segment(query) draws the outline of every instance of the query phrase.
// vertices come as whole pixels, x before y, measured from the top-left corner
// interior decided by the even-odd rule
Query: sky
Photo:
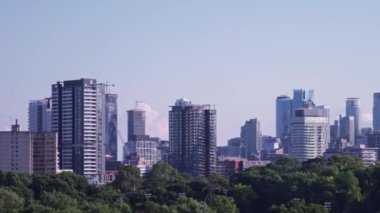
[[[214,104],[217,109],[218,145],[226,144],[228,139],[239,135],[240,127],[247,120],[256,117],[260,120],[263,134],[275,135],[275,98],[283,94],[291,95],[294,88],[314,89],[316,104],[329,106],[332,112],[331,119],[335,119],[339,114],[343,114],[346,97],[361,97],[363,117],[363,126],[371,126],[372,94],[380,91],[380,1],[321,0],[317,1],[227,0],[140,0],[100,1],[94,0],[38,1],[20,0],[15,1],[0,1],[0,130],[8,130],[14,119],[18,118],[22,129],[27,129],[27,110],[29,100],[40,99],[51,96],[51,84],[60,81],[84,78],[95,78],[99,81],[115,84],[112,92],[119,94],[119,129],[122,134],[127,135],[127,119],[126,110],[134,108],[135,101],[143,101],[149,113],[148,134],[167,138],[167,123],[169,107],[179,98],[187,98],[198,104]]]

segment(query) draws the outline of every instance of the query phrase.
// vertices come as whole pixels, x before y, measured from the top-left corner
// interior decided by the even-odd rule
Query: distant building
[[[355,137],[356,137],[360,136],[361,130],[361,114],[360,103],[360,99],[358,98],[347,98],[346,101],[346,116],[350,116],[354,117],[355,127]]]
[[[380,131],[380,93],[374,93],[373,98],[373,130],[376,131]]]
[[[128,165],[133,165],[139,168],[142,175],[151,170],[156,163],[161,160],[161,154],[158,148],[159,141],[146,135],[147,136],[134,136],[134,138],[125,145],[125,163],[130,164]]]
[[[110,161],[117,161],[117,147],[118,125],[117,127],[118,122],[117,109],[118,111],[117,104],[117,100],[118,96],[115,94],[105,94],[105,153],[107,157],[108,155]]]
[[[33,149],[31,141],[31,135],[29,131],[21,131],[16,119],[16,123],[12,127],[11,131],[1,131],[0,134],[0,171],[14,171],[19,172],[30,173],[29,174],[33,172],[33,162],[32,149]]]
[[[342,150],[337,150],[331,149],[326,151],[324,155],[324,158],[329,158],[335,156],[349,156],[356,157],[360,158],[365,166],[369,166],[373,165],[378,161],[379,157],[379,148],[367,148],[363,146],[358,146],[360,147],[348,147]]]
[[[356,139],[355,134],[355,118],[352,116],[346,116],[344,117],[340,116],[340,138],[347,140],[350,144],[350,146],[354,146],[355,144]]]
[[[170,152],[169,141],[164,141],[162,140],[159,142],[158,149],[160,151],[161,155],[160,160],[166,163],[169,163],[169,158]]]
[[[237,137],[239,138],[233,138],[228,141],[228,146],[227,156],[232,157],[244,157],[246,153],[246,148],[244,145],[244,143],[241,138]]]
[[[132,140],[134,136],[146,135],[145,128],[145,111],[141,110],[143,109],[138,109],[138,104],[137,102],[135,109],[127,111],[128,115],[128,141],[130,141]]]
[[[255,159],[259,158],[260,153],[262,149],[262,136],[260,128],[260,122],[256,119],[252,119],[247,121],[246,121],[244,125],[241,128],[241,137],[242,142],[246,148],[246,158],[250,159]]]
[[[284,95],[282,96],[277,97],[276,102],[276,135],[278,138],[282,138],[290,134],[290,120],[292,116],[292,99],[291,99],[287,96]]]
[[[58,140],[57,133],[49,132],[45,132],[41,133],[31,133],[31,139],[33,154],[32,158],[33,160],[33,173],[53,174],[57,174],[59,170],[58,163],[59,163],[58,154]]]
[[[329,119],[324,111],[320,108],[315,106],[312,101],[306,101],[304,107],[299,109],[295,113],[295,117],[291,121],[291,142],[290,146],[289,155],[303,161],[314,158],[323,156],[323,154],[328,147],[330,140],[330,128]]]
[[[368,143],[368,147],[373,148],[380,148],[380,131],[377,131],[373,132],[374,133],[368,135],[367,138],[368,142],[366,143]]]
[[[47,99],[39,100],[34,100],[29,102],[29,110],[28,114],[29,130],[31,132],[51,132],[52,130],[52,99],[50,98],[45,98]]]
[[[85,176],[91,183],[97,183],[101,182],[101,177],[105,171],[105,151],[104,147],[105,131],[105,85],[97,83],[96,79],[80,79],[70,81],[58,82],[52,86],[52,129],[58,133],[58,144],[60,159],[59,161],[61,170],[71,170],[75,173]]]
[[[266,152],[271,152],[271,151],[279,149],[281,144],[281,140],[279,138],[268,136],[263,136],[262,139],[263,150],[268,151]]]
[[[293,118],[295,114],[294,114],[297,109],[302,108],[303,108],[304,104],[304,102],[309,100],[313,102],[314,102],[314,91],[315,90],[294,89],[296,90],[293,90],[292,110],[292,116]]]
[[[172,166],[182,172],[186,172],[194,176],[206,177],[216,172],[216,162],[217,158],[216,153],[216,109],[210,105],[196,105],[185,99],[181,99],[176,101],[175,105],[171,107],[169,114],[169,134],[170,152],[169,161]]]
[[[330,129],[331,141],[335,141],[340,139],[341,132],[340,131],[340,122],[339,120],[335,120],[333,125],[330,125]]]

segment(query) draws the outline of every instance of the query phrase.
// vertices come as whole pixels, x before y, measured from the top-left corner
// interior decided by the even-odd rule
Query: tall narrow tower
[[[82,79],[60,82],[52,85],[52,130],[58,132],[58,143],[60,164],[60,168],[66,170],[72,170],[76,173],[84,176],[91,181],[97,181],[104,172],[105,168],[104,147],[105,125],[105,89],[104,85],[97,84],[96,79]]]

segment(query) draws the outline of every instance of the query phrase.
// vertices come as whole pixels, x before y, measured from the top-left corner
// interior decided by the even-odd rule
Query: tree
[[[67,195],[60,192],[51,192],[53,193],[48,192],[44,192],[41,197],[41,203],[46,206],[48,206],[54,209],[59,210],[64,210],[70,207],[74,208],[77,207],[78,202]]]
[[[223,196],[215,196],[212,200],[209,205],[212,209],[216,211],[216,213],[226,213],[224,212],[233,213],[238,213],[239,211],[233,199],[229,197]]]
[[[181,198],[177,200],[174,205],[170,206],[170,211],[173,213],[214,213],[216,212],[209,207],[208,207],[206,203],[202,202],[199,202],[191,198]]]
[[[253,205],[254,201],[258,199],[258,196],[251,186],[247,185],[237,184],[239,185],[236,185],[231,189],[230,193],[233,197],[239,209],[239,211],[243,213],[247,212],[247,213],[252,211],[252,209],[254,209]]]
[[[150,201],[148,201],[142,204],[137,206],[135,210],[136,213],[168,213],[170,211],[168,206],[164,205],[161,205],[157,203]]]
[[[113,183],[114,187],[118,189],[123,193],[132,192],[136,191],[140,186],[142,182],[142,179],[140,175],[140,170],[137,168],[133,166],[124,166],[119,169],[117,173],[115,181]]]
[[[147,173],[144,179],[144,187],[148,189],[153,189],[159,187],[163,187],[165,188],[170,185],[174,184],[178,184],[185,183],[185,179],[180,175],[176,169],[167,164],[162,162],[158,162],[158,163],[154,165],[151,171]]]
[[[328,212],[326,208],[323,206],[317,204],[309,203],[311,204],[306,204],[305,200],[292,200],[288,202],[285,205],[283,204],[279,206],[274,206],[271,208],[271,212],[274,213],[326,213]]]
[[[5,188],[0,188],[0,207],[1,211],[9,213],[14,212],[18,212],[23,209],[24,203],[24,199],[16,194],[16,193],[12,191]]]

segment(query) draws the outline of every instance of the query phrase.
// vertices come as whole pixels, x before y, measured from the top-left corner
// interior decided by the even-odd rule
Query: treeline
[[[161,163],[154,166],[153,170],[144,177],[140,177],[139,170],[131,166],[123,166],[118,172],[116,180],[110,185],[96,187],[88,184],[84,178],[70,173],[64,173],[57,175],[42,175],[36,174],[30,175],[11,172],[0,172],[0,212],[96,212],[103,213],[112,212],[183,213],[200,213],[271,212],[275,213],[298,212],[380,212],[380,165],[365,168],[359,159],[350,157],[334,157],[327,160],[323,159],[315,159],[301,163],[295,159],[289,158],[283,158],[265,167],[250,169],[240,173],[229,179],[214,175],[208,178],[194,178],[186,174],[181,174],[167,164]]]

